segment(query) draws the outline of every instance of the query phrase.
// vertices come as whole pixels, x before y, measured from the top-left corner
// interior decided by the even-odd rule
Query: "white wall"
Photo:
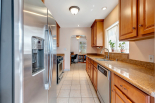
[[[79,42],[81,41],[85,41],[86,42],[87,41],[86,38],[80,38],[78,41],[75,37],[73,38],[72,36],[70,44],[70,51],[73,52],[75,53],[73,54],[79,54]]]
[[[91,28],[87,27],[83,27],[83,28],[78,27],[76,28],[60,28],[60,33],[59,44],[59,48],[58,46],[57,51],[58,55],[60,53],[64,53],[65,55],[65,70],[70,70],[70,50],[71,36],[74,35],[85,35],[87,40],[87,53],[97,53],[97,49],[92,47],[91,46]]]

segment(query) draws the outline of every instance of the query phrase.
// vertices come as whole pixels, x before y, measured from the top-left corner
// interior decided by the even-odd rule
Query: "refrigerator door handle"
[[[45,42],[48,44],[45,44],[45,46],[46,50],[44,50],[47,51],[48,52],[47,55],[48,55],[46,59],[45,57],[45,61],[49,62],[46,64],[45,62],[45,70],[46,68],[45,72],[46,70],[45,77],[45,90],[49,90],[51,86],[52,80],[53,62],[54,62],[53,59],[53,52],[52,54],[53,48],[53,42],[51,30],[47,25],[46,27]],[[45,56],[46,54],[46,52],[45,52]],[[47,35],[47,39],[46,37]],[[48,43],[47,41],[48,39]]]
[[[51,60],[50,64],[51,64],[49,75],[49,86],[51,87],[52,82],[52,78],[53,68],[53,61],[54,63],[53,56],[53,41],[51,28],[49,26],[49,30],[50,44],[50,56]]]
[[[45,66],[44,80],[44,84],[45,90],[49,90],[50,87],[49,82],[50,81],[49,78],[50,72],[49,74],[51,65],[50,62],[51,64],[50,51],[50,44],[49,46],[50,41],[49,32],[48,25],[46,25],[45,28],[45,47],[44,45],[45,49],[45,55],[44,53],[45,57],[45,64],[44,62]]]

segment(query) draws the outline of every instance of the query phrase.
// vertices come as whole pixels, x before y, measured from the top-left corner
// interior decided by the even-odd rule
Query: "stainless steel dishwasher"
[[[111,77],[110,79],[111,75],[110,77],[111,74],[109,70],[104,67],[100,65],[98,65],[98,83],[97,94],[101,103],[111,103],[111,92],[110,94],[111,88]]]

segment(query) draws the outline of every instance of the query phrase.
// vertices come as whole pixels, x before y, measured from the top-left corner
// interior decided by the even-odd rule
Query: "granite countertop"
[[[110,70],[110,71],[114,73],[123,79],[127,81],[144,92],[149,95],[153,97],[155,97],[155,70],[149,69],[142,67],[131,64],[118,61],[99,61],[94,58],[103,58],[103,56],[90,55],[86,55],[90,58],[99,64]]]
[[[57,54],[57,56],[64,56],[66,54]]]

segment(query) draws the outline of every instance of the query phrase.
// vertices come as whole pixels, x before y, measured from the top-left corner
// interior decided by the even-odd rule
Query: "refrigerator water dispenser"
[[[40,38],[41,37],[32,36],[32,74],[33,76],[37,74],[43,70],[44,70],[44,39]]]

